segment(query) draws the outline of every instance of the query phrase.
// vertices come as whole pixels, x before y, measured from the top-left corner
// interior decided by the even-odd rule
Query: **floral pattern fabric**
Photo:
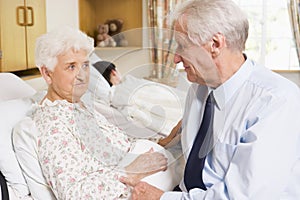
[[[78,104],[70,103],[64,100],[57,100],[53,102],[45,99],[42,105],[37,105],[34,111],[33,118],[38,129],[39,133],[37,140],[38,152],[38,157],[42,170],[49,185],[58,199],[115,199],[128,198],[130,189],[119,181],[119,178],[122,173],[118,164],[130,148],[131,144],[124,132],[108,122],[105,118],[98,113],[91,112],[85,107]]]

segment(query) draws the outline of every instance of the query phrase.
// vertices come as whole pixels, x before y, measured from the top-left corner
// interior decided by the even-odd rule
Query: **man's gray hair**
[[[200,45],[204,44],[210,40],[211,40],[214,34],[220,33],[224,35],[226,39],[227,44],[229,49],[241,51],[245,50],[245,44],[248,37],[248,33],[249,25],[248,20],[245,14],[232,0],[189,0],[178,5],[170,15],[171,23],[178,22],[182,28],[182,29],[186,31],[189,38],[193,43]]]

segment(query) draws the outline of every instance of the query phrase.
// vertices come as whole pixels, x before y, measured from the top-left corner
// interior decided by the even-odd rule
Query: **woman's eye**
[[[69,65],[68,68],[68,69],[73,70],[77,67],[76,66],[72,64],[73,65]]]
[[[84,63],[86,64],[83,64],[82,68],[87,69],[89,68],[89,63]]]

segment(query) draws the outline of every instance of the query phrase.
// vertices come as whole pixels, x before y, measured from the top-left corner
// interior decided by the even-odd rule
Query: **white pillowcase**
[[[9,185],[15,190],[16,190],[20,197],[23,197],[29,194],[29,191],[25,180],[14,153],[12,145],[12,130],[16,123],[25,117],[26,113],[30,108],[32,102],[28,99],[16,99],[11,101],[0,102],[0,108],[1,112],[0,119],[0,144],[1,148],[0,157],[0,168],[6,179]]]
[[[109,84],[103,76],[92,66],[90,68],[90,77],[88,90],[90,91],[93,97],[106,103],[107,104],[109,104],[111,96],[111,88]]]
[[[5,87],[1,87],[0,94],[0,101],[4,101],[19,98],[26,97],[35,94],[36,90],[22,80],[22,79],[15,75],[11,73],[0,73],[0,83],[2,86],[5,85]]]
[[[88,89],[91,93],[93,98],[95,98],[95,100],[100,101],[106,104],[109,104],[110,102],[112,92],[112,88],[106,80],[98,70],[91,65],[101,60],[94,52],[90,57],[89,59],[91,63],[90,72],[90,77]]]
[[[13,141],[15,153],[23,171],[23,173],[33,199],[38,199],[49,200],[56,199],[45,179],[40,166],[38,159],[36,138],[38,134],[34,121],[30,117],[26,117],[19,122],[14,128],[13,135]]]
[[[31,108],[33,102],[39,101],[43,98],[47,91],[40,91],[31,96],[27,97],[21,98],[0,102],[0,108],[1,112],[0,117],[0,144],[1,148],[0,157],[0,169],[6,179],[8,184],[20,198],[25,198],[25,196],[29,194],[28,186],[24,178],[23,173],[16,158],[13,148],[12,141],[12,132],[15,125],[25,117],[27,113]],[[24,92],[21,95],[26,96]]]
[[[11,73],[0,73],[0,83],[7,86],[0,89],[0,108],[1,112],[0,117],[0,144],[1,148],[0,157],[0,169],[7,181],[10,190],[12,188],[14,192],[18,197],[22,198],[29,194],[28,188],[27,186],[21,170],[15,156],[12,145],[12,130],[15,124],[22,119],[30,108],[32,99],[27,98],[25,99],[20,99],[31,96],[36,93],[36,90],[26,83],[19,77]]]

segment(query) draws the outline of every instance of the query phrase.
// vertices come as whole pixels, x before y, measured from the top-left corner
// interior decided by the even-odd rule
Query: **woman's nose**
[[[85,80],[87,78],[89,71],[90,70],[87,70],[82,67],[81,67],[77,74],[76,78],[81,80]]]

